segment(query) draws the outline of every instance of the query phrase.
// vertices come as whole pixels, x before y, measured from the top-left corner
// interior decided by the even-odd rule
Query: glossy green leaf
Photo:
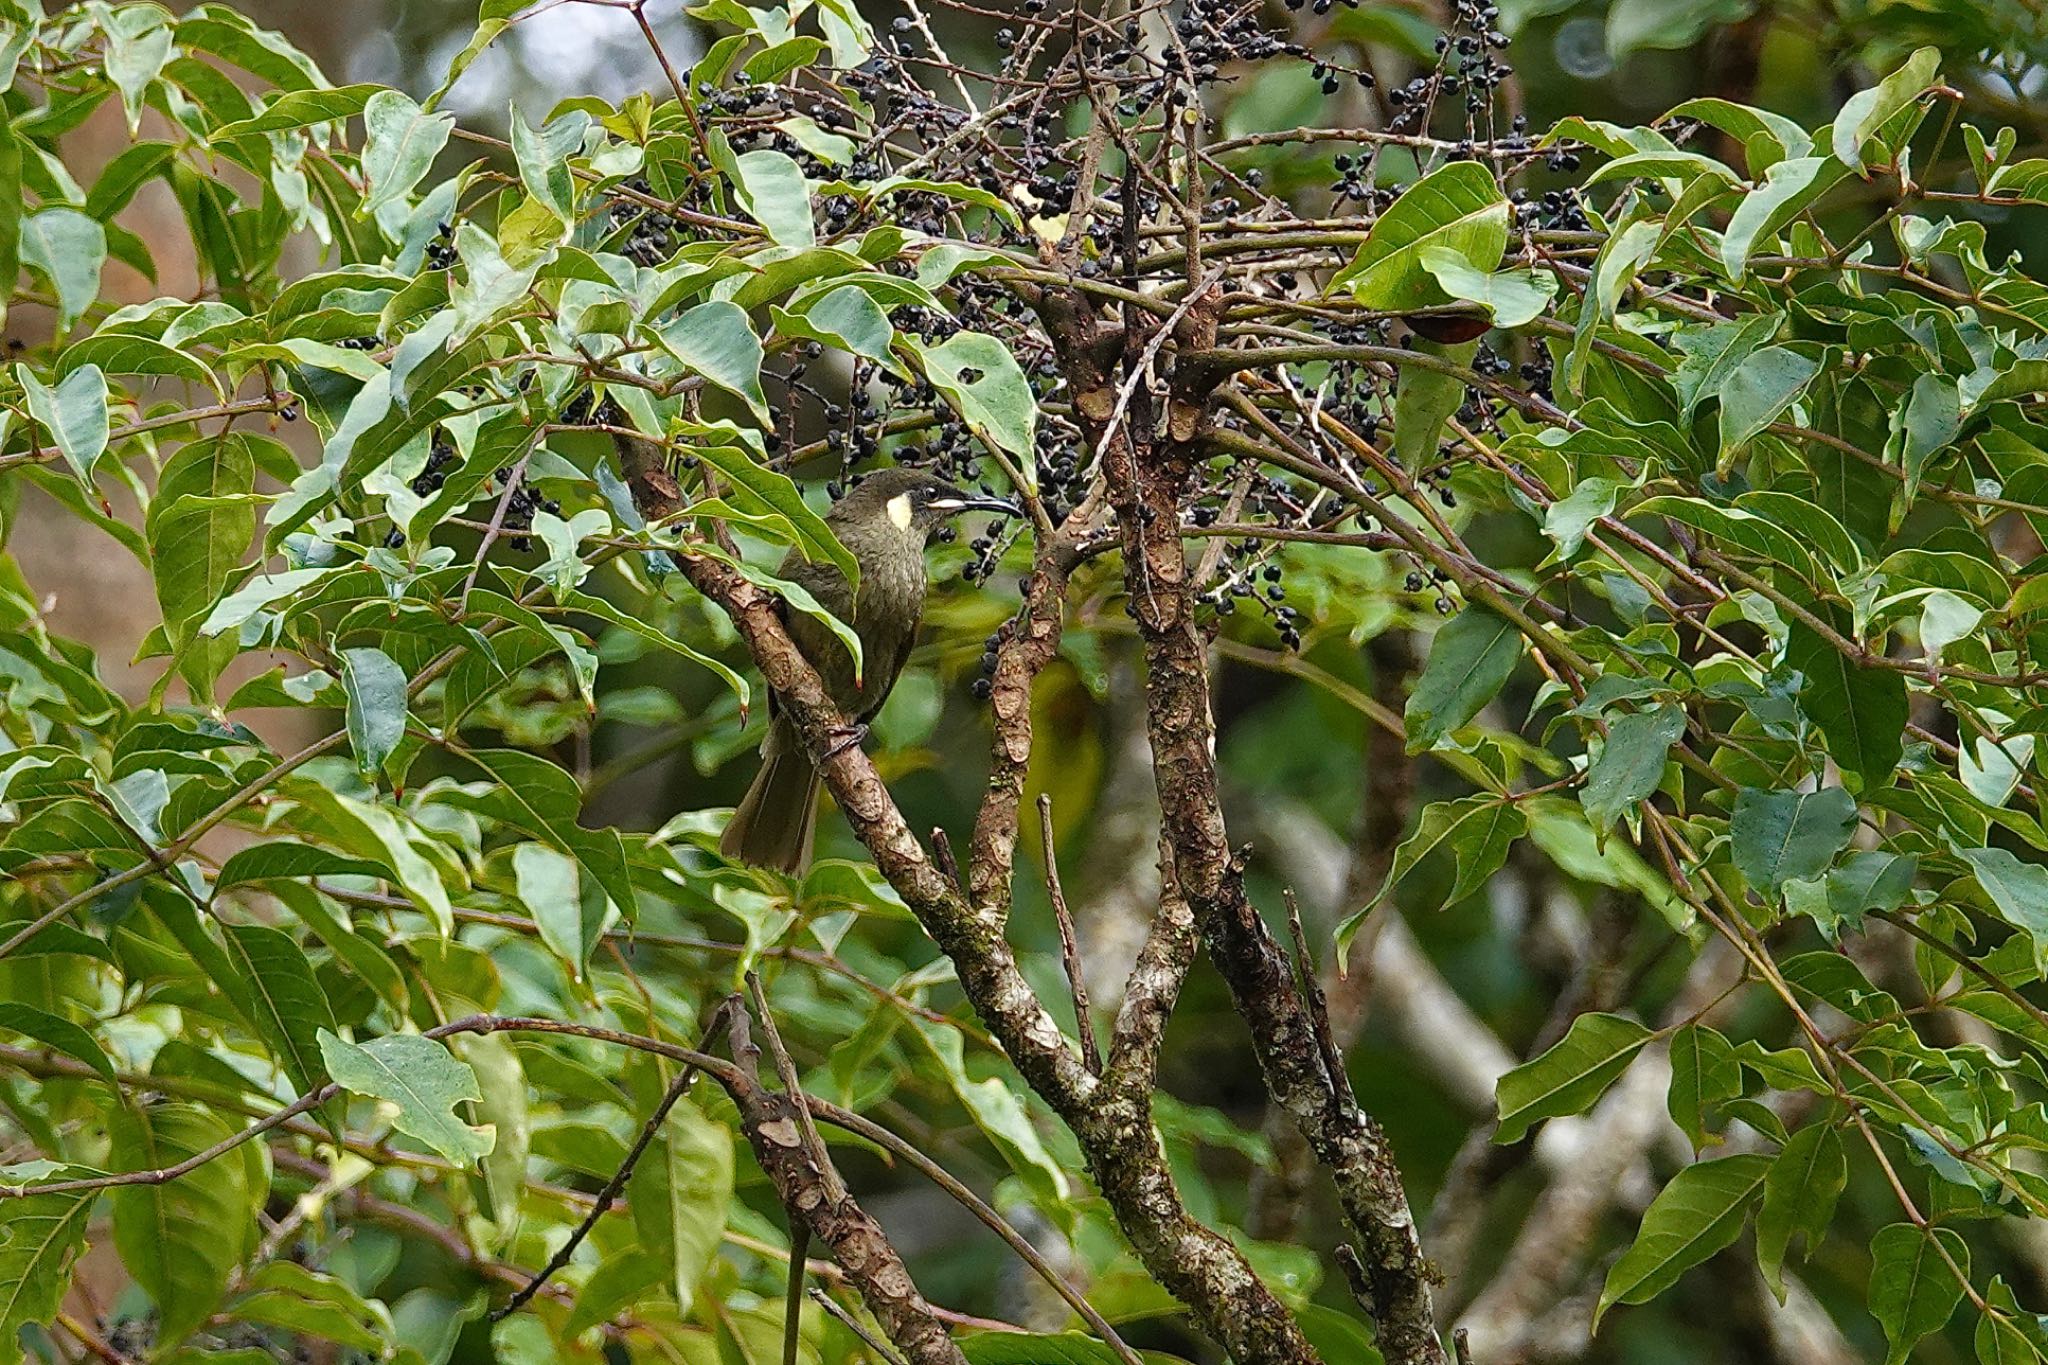
[[[1565,1036],[1543,1054],[1501,1076],[1495,1093],[1500,1119],[1493,1141],[1504,1144],[1519,1141],[1538,1120],[1583,1112],[1622,1074],[1653,1035],[1638,1022],[1615,1014],[1589,1013],[1576,1017]]]
[[[1749,1154],[1696,1163],[1681,1170],[1651,1202],[1632,1245],[1609,1267],[1594,1317],[1595,1326],[1613,1304],[1644,1304],[1677,1281],[1678,1277],[1736,1239],[1750,1207],[1758,1200],[1773,1162],[1767,1156]]]
[[[69,464],[80,482],[91,488],[95,466],[108,447],[110,433],[109,388],[104,375],[97,367],[88,365],[72,372],[54,386],[47,386],[25,366],[16,365],[16,377],[26,392],[28,411],[38,428]]]
[[[1454,160],[1409,186],[1376,221],[1360,254],[1332,280],[1331,289],[1348,288],[1363,307],[1400,314],[1447,303],[1450,299],[1423,262],[1424,253],[1433,247],[1446,250],[1479,272],[1494,272],[1507,248],[1510,208],[1491,171],[1477,162]]]
[[[1656,790],[1664,775],[1671,748],[1685,732],[1685,713],[1676,705],[1664,704],[1649,710],[1626,715],[1613,720],[1597,760],[1589,767],[1580,795],[1588,819],[1596,831],[1603,834]]]
[[[1406,705],[1407,748],[1411,754],[1431,749],[1456,730],[1471,722],[1502,688],[1522,656],[1523,640],[1513,623],[1483,607],[1469,606],[1436,633],[1425,667]]]
[[[1785,882],[1819,877],[1846,846],[1858,823],[1856,800],[1842,788],[1830,787],[1811,792],[1777,791],[1743,788],[1738,792],[1730,824],[1733,862],[1751,886],[1768,899],[1774,899]]]
[[[664,1270],[679,1308],[686,1312],[695,1302],[698,1287],[722,1240],[729,1203],[733,1196],[735,1168],[732,1133],[686,1098],[675,1104],[660,1133],[627,1184],[627,1195],[643,1254]]]
[[[1805,678],[1799,695],[1801,706],[1820,728],[1829,754],[1844,771],[1845,781],[1866,793],[1885,784],[1902,759],[1908,707],[1904,675],[1894,671],[1854,663],[1817,631],[1802,622],[1794,622],[1789,631],[1785,661]]]
[[[1847,1163],[1841,1140],[1828,1124],[1816,1121],[1794,1133],[1775,1160],[1768,1175],[1756,1222],[1757,1257],[1764,1279],[1782,1304],[1786,1295],[1782,1269],[1793,1237],[1803,1237],[1806,1254],[1811,1254],[1824,1240],[1838,1199],[1846,1185]]]
[[[128,1271],[156,1303],[161,1317],[159,1342],[176,1343],[203,1322],[223,1298],[231,1274],[254,1244],[254,1212],[267,1191],[250,1177],[264,1168],[246,1147],[211,1160],[173,1182],[124,1186],[112,1193],[114,1242]],[[120,1105],[109,1115],[110,1162],[123,1171],[157,1170],[173,1166],[228,1139],[234,1131],[222,1118],[194,1104],[167,1103],[141,1108]]]
[[[346,728],[359,771],[372,781],[404,737],[407,717],[408,681],[402,669],[382,650],[372,647],[357,647],[341,651],[341,679],[346,697]]]
[[[1963,1296],[1965,1280],[1970,1266],[1970,1252],[1962,1236],[1951,1229],[1938,1227],[1924,1230],[1906,1222],[1882,1228],[1871,1241],[1873,1266],[1869,1289],[1871,1308],[1883,1328],[1889,1345],[1886,1365],[1902,1365],[1920,1339],[1946,1325]]]

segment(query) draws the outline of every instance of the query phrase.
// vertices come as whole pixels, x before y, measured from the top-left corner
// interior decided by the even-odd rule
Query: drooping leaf
[[[1624,1071],[1653,1034],[1636,1021],[1615,1014],[1591,1013],[1576,1017],[1565,1036],[1543,1054],[1501,1076],[1495,1093],[1500,1119],[1493,1141],[1504,1144],[1519,1141],[1538,1120],[1585,1111]]]
[[[1523,651],[1518,629],[1505,618],[1480,606],[1468,606],[1436,633],[1426,665],[1406,705],[1407,747],[1411,753],[1426,751],[1454,731],[1471,722],[1507,681]]]
[[[1696,1163],[1681,1170],[1655,1198],[1646,1211],[1634,1242],[1609,1269],[1594,1316],[1595,1326],[1611,1305],[1645,1303],[1675,1282],[1679,1276],[1730,1243],[1740,1234],[1747,1211],[1759,1198],[1772,1164],[1771,1158],[1753,1153]]]
[[[239,989],[229,993],[250,1017],[250,1022],[301,1095],[326,1085],[329,1077],[320,1053],[318,1033],[335,1027],[330,1004],[303,950],[291,936],[266,924],[227,925],[224,935],[226,949],[240,976]]]
[[[80,1191],[28,1194],[18,1198],[0,1199],[0,1365],[15,1365],[23,1359],[19,1330],[28,1324],[47,1325],[54,1319],[69,1289],[74,1262],[84,1249],[86,1232],[97,1194],[90,1188]],[[61,1179],[91,1174],[57,1166],[49,1175]]]
[[[1527,817],[1519,803],[1485,794],[1432,804],[1424,809],[1414,832],[1397,847],[1386,878],[1371,900],[1341,923],[1335,934],[1341,963],[1354,936],[1374,909],[1422,863],[1440,852],[1454,861],[1455,873],[1446,892],[1433,908],[1439,910],[1471,896],[1501,868],[1513,843],[1529,830]]]
[[[25,391],[30,415],[70,466],[81,483],[91,490],[94,467],[107,448],[110,436],[109,389],[104,374],[95,366],[80,367],[52,386],[47,386],[25,365],[16,365],[16,376]]]
[[[734,160],[736,187],[742,205],[779,245],[805,247],[815,244],[816,238],[812,217],[809,187],[800,168],[792,158],[770,148],[743,153]]]
[[[1844,103],[1832,127],[1832,149],[1836,158],[1859,175],[1865,174],[1864,146],[1882,126],[1913,103],[1935,81],[1940,62],[1940,51],[1933,47],[1923,47],[1914,52],[1903,65],[1874,86],[1857,92]]]
[[[673,1107],[659,1135],[628,1182],[627,1194],[643,1253],[656,1265],[664,1267],[677,1304],[685,1313],[694,1304],[697,1287],[721,1243],[733,1187],[735,1165],[731,1130],[707,1116],[687,1097]]]
[[[456,121],[452,115],[429,113],[400,91],[385,89],[368,98],[363,114],[366,136],[361,160],[367,190],[357,214],[367,219],[386,206],[398,204],[407,199],[445,145]]]
[[[2022,861],[2007,849],[1986,847],[1960,850],[2001,919],[2026,933],[2033,944],[2036,967],[2048,973],[2048,868]]]
[[[1908,715],[1907,691],[1904,676],[1898,672],[1854,663],[1815,629],[1796,620],[1789,629],[1785,662],[1804,677],[1799,704],[1821,729],[1828,751],[1855,789],[1868,793],[1885,784],[1901,761]]]
[[[1780,1302],[1784,1302],[1783,1264],[1793,1236],[1802,1236],[1808,1255],[1822,1243],[1847,1177],[1846,1157],[1839,1137],[1827,1123],[1815,1122],[1795,1132],[1774,1161],[1766,1182],[1756,1224],[1757,1255],[1761,1273]]]
[[[248,1148],[218,1156],[172,1182],[123,1186],[112,1195],[115,1244],[128,1271],[156,1302],[161,1318],[159,1341],[168,1344],[179,1341],[208,1317],[224,1295],[230,1274],[251,1248],[255,1210],[267,1191],[252,1182]],[[228,1138],[233,1131],[223,1119],[195,1104],[167,1103],[141,1108],[121,1105],[109,1117],[110,1161],[122,1171],[156,1170],[174,1166]]]
[[[1681,1027],[1672,1037],[1670,1052],[1672,1078],[1667,1095],[1667,1106],[1671,1117],[1692,1142],[1696,1150],[1708,1144],[1709,1136],[1704,1126],[1703,1112],[1706,1106],[1741,1094],[1741,1072],[1732,1046],[1722,1034],[1704,1024]]]
[[[1946,1325],[1963,1295],[1970,1262],[1969,1247],[1960,1234],[1949,1228],[1935,1227],[1924,1230],[1906,1222],[1880,1229],[1870,1244],[1873,1264],[1869,1288],[1871,1310],[1883,1327],[1889,1347],[1885,1365],[1902,1365],[1920,1339]]]
[[[383,650],[372,647],[355,647],[341,651],[342,682],[346,698],[346,728],[359,770],[372,781],[404,737],[407,713],[408,681],[403,671]]]
[[[1681,708],[1668,704],[1619,717],[1612,723],[1598,759],[1590,767],[1580,796],[1588,818],[1596,831],[1604,835],[1617,819],[1630,812],[1657,789],[1667,766],[1670,750],[1685,731],[1685,714]]]

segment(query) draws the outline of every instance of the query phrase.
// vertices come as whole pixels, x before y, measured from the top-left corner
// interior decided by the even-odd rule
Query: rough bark
[[[820,761],[820,774],[856,834],[933,940],[952,962],[964,993],[1019,1073],[1075,1133],[1099,1187],[1147,1272],[1189,1308],[1202,1328],[1243,1365],[1313,1365],[1320,1360],[1294,1320],[1257,1276],[1236,1246],[1186,1212],[1150,1118],[1149,1086],[1116,1093],[1090,1072],[1024,978],[1003,933],[1001,914],[979,914],[955,882],[928,858],[863,750],[836,743],[843,718],[783,627],[775,599],[718,557],[682,548],[672,556],[697,589],[728,613],[777,699]],[[673,516],[684,505],[659,447],[648,441],[620,440],[620,458],[640,511],[651,521]],[[1029,757],[1028,727],[1015,751],[1019,770]]]

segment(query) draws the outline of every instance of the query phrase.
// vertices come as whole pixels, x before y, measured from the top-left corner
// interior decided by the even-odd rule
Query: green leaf
[[[1491,170],[1475,161],[1457,161],[1444,165],[1407,188],[1376,221],[1360,254],[1332,280],[1331,290],[1348,287],[1362,306],[1379,311],[1407,313],[1452,301],[1423,261],[1423,256],[1432,247],[1445,250],[1479,272],[1490,273],[1498,267],[1507,247],[1511,210]]]
[[[1394,451],[1399,460],[1408,467],[1423,467],[1436,461],[1443,426],[1467,400],[1467,385],[1459,375],[1417,365],[1399,365],[1396,384]],[[1440,343],[1418,336],[1413,341],[1415,351],[1468,367],[1476,356],[1480,342]]]
[[[1451,298],[1479,304],[1497,327],[1508,329],[1518,328],[1539,317],[1555,296],[1558,286],[1557,276],[1546,270],[1523,269],[1491,273],[1476,268],[1465,256],[1443,245],[1424,247],[1419,258],[1421,264]]]
[[[1080,1333],[1039,1334],[1015,1332],[975,1332],[957,1337],[956,1344],[969,1365],[1122,1365],[1123,1357],[1107,1344]],[[1165,1365],[1167,1358],[1150,1352],[1143,1353],[1161,1365]],[[1346,1365],[1365,1365],[1368,1358],[1348,1361]]]
[[[253,1245],[254,1214],[266,1192],[260,1182],[263,1164],[254,1147],[245,1147],[209,1161],[176,1180],[159,1185],[127,1185],[112,1192],[114,1241],[123,1263],[139,1285],[155,1300],[161,1315],[159,1345],[175,1344],[208,1318],[224,1296],[230,1275]],[[213,1113],[194,1104],[166,1103],[138,1109],[123,1104],[109,1115],[110,1162],[124,1172],[171,1167],[231,1137],[234,1130]]]
[[[1865,174],[1864,146],[1887,122],[1917,101],[1936,79],[1940,61],[1940,50],[1930,46],[1917,49],[1901,67],[1870,88],[1856,92],[1843,105],[1832,127],[1832,149],[1836,158],[1859,175]]]
[[[489,1197],[485,1210],[495,1231],[489,1245],[501,1248],[510,1246],[520,1232],[532,1137],[527,1078],[511,1037],[497,1034],[461,1036],[456,1044],[464,1061],[475,1071],[482,1094],[475,1114],[495,1136],[493,1148],[482,1160],[484,1193]]]
[[[565,1336],[576,1336],[594,1326],[612,1321],[619,1313],[636,1303],[665,1279],[664,1266],[637,1245],[632,1245],[605,1258],[589,1275],[578,1290],[574,1306],[563,1329]]]
[[[771,308],[777,333],[788,337],[821,341],[850,353],[896,367],[890,349],[896,338],[896,331],[883,308],[864,287],[842,286],[802,298],[797,311]]]
[[[722,1240],[727,1211],[733,1197],[735,1164],[731,1132],[686,1098],[673,1107],[659,1135],[628,1181],[627,1198],[643,1252],[665,1271],[680,1311],[687,1313],[694,1303],[697,1289]]]
[[[1625,715],[1613,721],[1598,759],[1589,768],[1580,798],[1593,829],[1604,836],[1616,819],[1631,812],[1657,789],[1667,765],[1671,748],[1685,731],[1685,713],[1681,707],[1667,703],[1646,711]]]
[[[2006,849],[1985,847],[1959,851],[2003,921],[2026,933],[2033,943],[2036,967],[2048,976],[2048,869],[2022,861]]]
[[[393,1335],[389,1317],[380,1304],[374,1306],[337,1278],[282,1260],[265,1263],[245,1279],[243,1292],[228,1306],[227,1315],[235,1321],[276,1327],[299,1336],[311,1337],[375,1355]]]
[[[1748,262],[1758,245],[1773,239],[1778,232],[1849,173],[1845,166],[1832,157],[1801,156],[1776,162],[1770,166],[1763,183],[1742,198],[1723,234],[1721,256],[1731,276],[1738,283],[1744,279]]]
[[[349,86],[281,92],[268,103],[260,115],[219,126],[206,139],[215,144],[253,135],[291,130],[348,118],[362,113],[369,102],[383,87],[372,84],[354,84]]]
[[[743,399],[757,418],[767,425],[771,420],[759,378],[764,350],[743,308],[725,300],[712,300],[696,305],[655,331],[655,338],[676,360],[708,382]]]
[[[240,976],[239,989],[229,993],[250,1017],[250,1023],[301,1095],[325,1086],[330,1079],[320,1053],[318,1034],[335,1026],[330,1004],[303,950],[291,936],[266,925],[225,925],[226,949]]]
[[[1873,1315],[1879,1320],[1889,1344],[1886,1365],[1902,1365],[1919,1339],[1946,1326],[1963,1295],[1964,1283],[1958,1279],[1957,1268],[1967,1277],[1971,1257],[1965,1240],[1952,1229],[1937,1227],[1924,1230],[1906,1222],[1880,1229],[1870,1244],[1873,1263],[1868,1292]]]
[[[798,164],[787,155],[767,148],[744,153],[734,160],[735,185],[742,208],[766,229],[771,239],[782,246],[810,247],[816,243],[809,187]]]
[[[83,1028],[70,1020],[26,1004],[0,1001],[0,1029],[24,1035],[92,1067],[110,1082],[116,1080],[113,1066],[96,1040]]]
[[[1705,1025],[1687,1025],[1674,1033],[1670,1049],[1672,1078],[1667,1094],[1667,1107],[1672,1119],[1690,1139],[1696,1151],[1708,1142],[1703,1116],[1704,1106],[1741,1095],[1741,1074],[1732,1045],[1717,1031]]]
[[[361,773],[372,781],[405,736],[409,685],[404,671],[382,650],[368,646],[340,650],[342,666],[341,678],[346,698],[346,730]]]
[[[14,1365],[23,1359],[20,1329],[28,1324],[47,1325],[56,1317],[69,1288],[73,1263],[85,1247],[84,1236],[97,1198],[95,1190],[32,1195],[0,1200],[0,1364]],[[50,1174],[58,1178],[87,1174],[60,1167]]]
[[[1405,707],[1408,752],[1417,753],[1431,749],[1453,732],[1471,722],[1507,681],[1522,653],[1522,638],[1513,623],[1483,607],[1470,605],[1437,632],[1424,669]]]
[[[1866,793],[1884,785],[1900,763],[1909,714],[1905,676],[1895,671],[1857,665],[1806,623],[1796,621],[1789,627],[1785,662],[1806,679],[1799,694],[1800,706],[1820,728],[1829,753],[1844,772],[1845,782]]]
[[[1789,880],[1807,880],[1820,876],[1849,841],[1857,825],[1857,806],[1853,797],[1842,788],[1831,787],[1808,793],[1741,788],[1737,796],[1730,824],[1733,863],[1746,879],[1766,900],[1775,901],[1782,885]]]
[[[1398,846],[1386,877],[1372,899],[1338,926],[1336,940],[1341,962],[1352,940],[1373,910],[1423,861],[1442,850],[1455,860],[1455,875],[1448,890],[1435,905],[1422,908],[1440,910],[1478,891],[1503,865],[1513,843],[1528,831],[1528,819],[1520,804],[1488,793],[1455,800],[1433,803],[1424,809],[1415,831]]]
[[[691,448],[691,454],[717,470],[732,484],[726,499],[743,512],[766,513],[785,518],[796,533],[796,546],[806,560],[833,563],[854,587],[859,587],[858,563],[851,552],[843,546],[825,519],[810,508],[790,476],[765,466],[739,447],[712,444]]]
[[[105,37],[105,68],[107,77],[120,92],[130,135],[137,133],[146,96],[172,55],[174,35],[169,12],[155,4],[124,4],[117,8],[98,2],[91,7],[97,12]]]
[[[1819,370],[1819,363],[1786,346],[1768,346],[1752,353],[1724,379],[1719,389],[1721,458],[1724,463],[1758,434],[1763,432],[1796,402]]]
[[[511,140],[522,184],[537,204],[566,227],[575,213],[575,182],[569,166],[569,157],[579,150],[591,121],[581,111],[571,111],[548,121],[543,129],[535,130],[517,110],[511,120]]]
[[[1576,1017],[1564,1037],[1538,1057],[1504,1074],[1496,1084],[1496,1099],[1500,1121],[1493,1140],[1501,1145],[1519,1141],[1538,1120],[1585,1111],[1622,1073],[1653,1034],[1636,1021],[1615,1014],[1591,1013]]]
[[[512,853],[517,895],[535,921],[543,941],[569,964],[576,979],[581,980],[605,927],[606,902],[602,896],[587,899],[582,890],[575,862],[547,845],[530,842],[519,844]]]
[[[750,708],[751,689],[745,678],[720,660],[696,650],[666,631],[635,615],[622,611],[604,599],[580,592],[562,594],[560,602],[563,607],[585,612],[620,627],[645,640],[711,671],[721,678],[733,693],[742,714]]]
[[[272,839],[241,849],[225,862],[215,879],[216,893],[234,886],[273,880],[307,877],[361,876],[383,877],[389,874],[379,863],[288,840]]]
[[[22,220],[20,232],[20,262],[42,273],[50,282],[58,297],[58,335],[68,333],[99,295],[102,271],[108,252],[107,233],[100,221],[68,207],[46,207]]]
[[[453,907],[434,865],[412,845],[409,824],[393,808],[344,796],[319,783],[300,782],[286,789],[291,798],[311,808],[331,830],[333,841],[351,853],[381,863],[419,910],[429,916],[443,935],[453,932]]]
[[[603,890],[629,923],[637,917],[637,903],[622,845],[615,829],[589,830],[577,823],[583,797],[574,777],[547,760],[517,750],[478,750],[467,756],[491,773],[501,785],[507,817],[529,833],[544,840],[576,861],[581,871]]]
[[[62,378],[54,388],[44,385],[26,365],[16,365],[16,376],[25,391],[30,415],[70,465],[80,482],[91,489],[94,467],[108,446],[110,432],[108,383],[98,367],[87,365]]]
[[[317,1041],[334,1081],[350,1091],[396,1106],[394,1125],[457,1165],[467,1166],[491,1152],[495,1142],[494,1131],[465,1124],[455,1113],[457,1103],[482,1099],[473,1069],[455,1058],[442,1043],[416,1034],[393,1034],[356,1045],[323,1030]]]
[[[456,121],[452,115],[428,113],[402,92],[385,89],[368,98],[363,114],[366,133],[361,165],[367,190],[357,210],[358,218],[370,218],[385,206],[405,202],[445,145]]]
[[[978,331],[963,330],[932,347],[909,335],[904,338],[932,386],[944,395],[981,441],[1014,457],[1029,487],[1036,487],[1035,449],[1038,405],[1029,383],[1008,348],[994,337]]]
[[[1773,1161],[1764,1155],[1746,1154],[1690,1165],[1679,1172],[1648,1206],[1635,1241],[1609,1269],[1594,1317],[1596,1331],[1601,1317],[1615,1303],[1641,1304],[1667,1289],[1686,1270],[1701,1263],[1739,1236],[1747,1210],[1759,1197]]]
[[[1827,1122],[1814,1122],[1794,1133],[1772,1164],[1756,1220],[1757,1261],[1766,1282],[1781,1303],[1786,1299],[1782,1268],[1793,1236],[1803,1236],[1807,1255],[1817,1249],[1825,1238],[1837,1201],[1847,1182],[1847,1162],[1839,1137]]]

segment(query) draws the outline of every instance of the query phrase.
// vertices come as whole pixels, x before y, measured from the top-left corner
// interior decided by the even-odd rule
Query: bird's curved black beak
[[[988,496],[970,495],[963,492],[941,493],[930,500],[929,507],[950,516],[972,511],[983,511],[996,513],[1011,517],[1023,516],[1022,510],[1017,504],[1003,499]]]

